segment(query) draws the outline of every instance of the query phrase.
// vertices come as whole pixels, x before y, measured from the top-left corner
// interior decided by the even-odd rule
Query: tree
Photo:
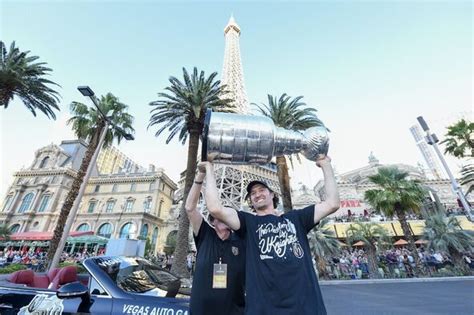
[[[428,242],[427,245],[428,250],[432,249],[438,251],[449,253],[453,260],[454,264],[462,269],[467,270],[462,258],[464,252],[468,252],[474,250],[474,232],[472,231],[462,229],[456,217],[452,217],[446,218],[444,214],[439,212],[432,215],[426,219],[423,238]]]
[[[180,142],[184,144],[189,136],[185,184],[183,195],[185,201],[192,185],[196,170],[199,139],[203,129],[205,114],[208,109],[224,112],[233,112],[235,108],[232,100],[225,98],[224,86],[220,86],[220,80],[214,81],[217,75],[216,71],[206,78],[204,71],[198,72],[196,66],[191,75],[183,68],[183,82],[172,76],[169,80],[171,85],[165,88],[166,93],[158,93],[159,99],[150,103],[153,108],[148,127],[159,126],[154,136],[159,137],[166,129],[169,133],[165,143],[169,143],[177,134]],[[188,253],[189,235],[189,222],[183,204],[180,209],[177,242],[174,254],[174,263],[171,271],[181,276],[189,276],[186,264],[186,257]]]
[[[377,224],[373,223],[356,223],[350,226],[346,232],[347,240],[348,245],[361,240],[364,244],[364,248],[367,253],[368,260],[369,266],[369,272],[373,278],[380,278],[381,276],[378,271],[377,254],[377,250],[376,243],[380,248],[384,244],[389,242],[389,237],[387,231],[381,226]]]
[[[326,270],[326,262],[325,258],[339,253],[341,249],[341,244],[336,238],[332,229],[328,229],[328,224],[329,220],[326,218],[321,220],[317,228],[312,230],[309,235],[310,249],[315,258],[320,277],[328,279],[329,277]]]
[[[446,144],[445,153],[450,154],[454,156],[459,158],[470,157],[474,157],[474,123],[469,121],[462,119],[455,124],[447,127],[448,131],[445,135],[446,139],[440,142]]]
[[[323,126],[323,124],[316,116],[317,109],[305,107],[307,104],[301,101],[304,96],[299,96],[293,99],[285,93],[278,98],[268,94],[268,104],[262,104],[261,106],[254,104],[261,114],[273,120],[275,126],[291,130],[298,131],[307,129],[311,127],[319,126]],[[285,212],[292,210],[291,192],[287,161],[285,156],[279,156],[276,158],[277,164],[277,173],[282,195],[283,207]]]
[[[13,41],[8,52],[4,42],[0,40],[0,106],[7,108],[11,100],[16,96],[21,99],[23,103],[32,114],[36,117],[36,109],[42,112],[49,118],[55,119],[56,116],[53,110],[59,110],[58,101],[59,103],[59,94],[47,85],[59,85],[45,78],[52,70],[46,67],[46,62],[35,62],[40,58],[37,56],[28,56],[30,51],[21,52],[17,46],[16,48]]]
[[[7,227],[7,225],[0,225],[0,239],[4,240],[5,241],[9,241],[12,233],[10,229],[10,228]]]
[[[466,164],[468,165],[464,165],[461,169],[461,177],[460,181],[462,185],[464,185],[468,186],[466,193],[467,196],[470,193],[474,190],[474,164]]]
[[[408,179],[408,173],[400,170],[397,167],[379,168],[377,175],[369,176],[370,181],[380,188],[376,189],[367,190],[364,196],[366,201],[374,208],[376,212],[381,213],[390,218],[394,216],[398,218],[405,238],[408,242],[408,246],[416,262],[419,269],[423,268],[418,256],[411,231],[406,218],[406,214],[410,212],[419,213],[425,195],[425,191],[417,181]]]
[[[78,195],[84,177],[93,155],[99,143],[100,134],[105,126],[105,121],[97,110],[78,102],[72,102],[70,106],[73,116],[67,122],[68,125],[72,125],[72,128],[77,137],[87,141],[88,145],[77,174],[73,181],[64,203],[60,211],[58,221],[56,225],[48,254],[48,261],[52,259],[58,247],[68,215]],[[103,113],[108,113],[108,118],[117,128],[110,128],[105,135],[104,147],[111,145],[115,139],[119,144],[124,137],[124,133],[132,133],[134,130],[132,126],[133,120],[133,116],[127,113],[128,106],[120,101],[114,94],[109,93],[99,99],[99,107]],[[119,127],[123,131],[118,131]],[[49,266],[51,268],[56,266]]]

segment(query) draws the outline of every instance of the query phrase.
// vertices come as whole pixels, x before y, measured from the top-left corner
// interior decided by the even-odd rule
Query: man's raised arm
[[[237,214],[236,210],[230,208],[224,207],[220,201],[215,178],[213,165],[209,162],[202,162],[197,166],[200,167],[205,166],[206,172],[206,178],[205,195],[206,205],[210,213],[213,217],[218,219],[223,222],[227,225],[233,230],[240,230],[240,221]]]
[[[339,193],[337,188],[335,176],[333,170],[331,163],[331,159],[326,156],[326,157],[315,162],[321,168],[323,172],[325,189],[326,193],[326,199],[322,202],[315,205],[314,218],[314,224],[318,223],[320,220],[333,213],[340,207]]]
[[[205,177],[205,169],[199,171],[194,180],[194,182],[189,192],[186,200],[185,207],[187,215],[192,227],[194,235],[198,235],[199,230],[203,220],[201,213],[197,209],[197,204],[199,200],[201,188]]]

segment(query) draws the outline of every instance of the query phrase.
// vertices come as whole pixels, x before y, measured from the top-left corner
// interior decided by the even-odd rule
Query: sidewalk
[[[320,280],[319,283],[321,285],[335,285],[358,284],[373,284],[396,283],[409,283],[432,282],[439,282],[462,281],[474,281],[474,276],[464,276],[460,277],[434,277],[430,278],[426,277],[427,278],[406,278],[398,279],[394,278],[390,279],[370,279],[348,280]]]

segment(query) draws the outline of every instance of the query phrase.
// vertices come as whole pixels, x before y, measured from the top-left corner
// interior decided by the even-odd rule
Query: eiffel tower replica
[[[248,183],[254,180],[262,180],[268,183],[273,190],[278,193],[280,192],[279,184],[277,174],[277,168],[275,163],[270,163],[266,165],[242,165],[220,164],[215,164],[215,175],[222,202],[225,206],[231,207],[238,210],[248,210],[248,206],[245,199],[246,193],[246,187]],[[225,49],[221,83],[226,86],[227,93],[226,98],[230,98],[234,100],[238,114],[248,114],[249,110],[249,103],[245,89],[243,69],[240,52],[240,37],[241,31],[233,16],[231,16],[228,23],[224,29],[225,41]]]

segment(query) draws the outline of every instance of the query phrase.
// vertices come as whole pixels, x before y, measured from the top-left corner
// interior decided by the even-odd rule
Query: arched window
[[[46,156],[41,162],[39,166],[39,168],[44,168],[47,164],[49,160],[49,156]]]
[[[79,225],[76,229],[76,231],[81,231],[79,232],[88,231],[90,230],[89,225],[90,224],[85,223],[83,223]]]
[[[132,229],[132,224],[133,223],[129,222],[122,226],[122,228],[120,230],[119,238],[130,238],[130,233]]]
[[[177,230],[173,230],[168,234],[166,242],[166,245],[174,248],[176,245],[178,231]]]
[[[142,227],[142,229],[140,235],[141,238],[146,239],[148,234],[148,224],[144,224]]]
[[[20,213],[24,212],[28,210],[29,210],[31,203],[33,199],[34,195],[33,193],[29,193],[23,198],[22,203],[18,211]]]
[[[11,194],[6,197],[2,211],[6,212],[7,211],[8,211],[10,207],[13,200],[13,194]]]
[[[44,212],[47,208],[49,201],[51,197],[51,195],[49,194],[44,194],[42,197],[38,210],[38,212]]]
[[[10,227],[11,234],[12,233],[17,233],[20,229],[20,224],[14,224],[14,225]]]
[[[154,232],[153,230],[151,242],[152,244],[156,244],[158,236],[158,231],[159,233],[158,227],[155,227]]]
[[[110,238],[112,233],[112,225],[109,223],[103,223],[99,228],[97,233],[98,235],[103,237]]]

